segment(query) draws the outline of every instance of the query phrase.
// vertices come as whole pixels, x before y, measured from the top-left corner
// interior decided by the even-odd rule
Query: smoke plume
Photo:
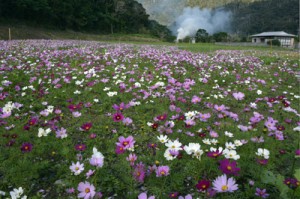
[[[187,7],[188,1],[186,0],[135,0],[142,4],[146,10],[146,12],[150,15],[150,19],[153,19],[164,25],[168,26],[172,33],[177,36],[177,40],[179,39],[183,39],[188,36],[193,37],[196,33],[198,29],[204,29],[210,34],[222,31],[230,32],[231,13],[220,8],[216,9],[206,9],[208,8],[201,9],[198,7],[190,8],[192,7]]]
[[[195,36],[198,29],[204,29],[210,34],[222,31],[229,31],[230,29],[231,13],[220,9],[210,10],[212,9],[200,9],[197,7],[192,8],[188,7],[183,9],[183,13],[177,17],[174,23],[170,28],[175,36],[177,34],[177,40],[182,39],[188,36]]]

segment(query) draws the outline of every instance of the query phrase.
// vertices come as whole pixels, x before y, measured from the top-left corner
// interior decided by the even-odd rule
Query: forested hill
[[[252,3],[248,4],[241,3],[237,1],[231,3],[224,6],[233,13],[232,27],[234,32],[245,35],[253,34],[266,31],[283,31],[297,35],[299,30],[299,0],[266,0],[262,1],[256,1]]]
[[[79,31],[98,33],[151,33],[158,36],[169,34],[167,28],[160,25],[157,22],[149,20],[149,17],[146,13],[142,5],[134,0],[5,0],[7,1],[0,0],[0,22],[2,23],[13,22],[24,23],[28,25],[39,26],[55,29],[69,29]]]

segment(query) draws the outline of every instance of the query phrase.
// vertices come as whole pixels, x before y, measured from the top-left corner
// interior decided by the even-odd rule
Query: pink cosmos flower
[[[90,159],[90,164],[99,168],[100,167],[102,167],[104,162],[104,157],[101,152],[99,152],[94,146],[93,150],[93,154],[91,158]]]
[[[123,147],[124,150],[129,148],[133,148],[134,146],[135,141],[133,137],[131,136],[129,136],[126,138],[122,136],[119,137],[119,142],[116,143],[117,146],[122,147]]]
[[[156,177],[160,177],[169,175],[169,167],[167,166],[159,166],[156,171]]]
[[[129,154],[128,158],[127,156],[126,159],[128,161],[129,161],[131,166],[134,166],[134,162],[137,160],[137,156],[134,154]]]
[[[155,196],[153,196],[147,197],[147,194],[148,193],[144,192],[138,195],[138,199],[155,199]]]
[[[80,164],[80,162],[76,162],[76,164],[72,163],[73,164],[69,167],[70,169],[74,174],[75,175],[79,175],[84,169],[84,164]]]
[[[224,175],[217,177],[213,182],[213,189],[217,191],[218,192],[233,192],[237,190],[238,190],[238,185],[234,183],[236,183],[235,179],[231,177],[232,178],[227,179],[227,175],[225,173]]]
[[[95,196],[96,192],[95,191],[95,187],[91,184],[88,182],[82,183],[84,182],[80,182],[77,189],[80,193],[78,194],[78,198],[91,199]]]
[[[193,99],[190,101],[194,104],[198,104],[196,103],[201,102],[201,98],[195,95],[191,98]]]
[[[239,92],[235,93],[233,93],[233,97],[237,100],[243,100],[245,96],[243,93]]]

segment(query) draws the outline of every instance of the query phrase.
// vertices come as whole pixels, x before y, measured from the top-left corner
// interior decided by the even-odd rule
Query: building
[[[294,37],[296,37],[296,35],[285,33],[287,32],[281,31],[276,31],[274,32],[264,32],[259,34],[251,35],[252,41],[252,43],[263,43],[267,44],[268,41],[275,40],[279,40],[281,44],[281,46],[286,47],[294,47]]]

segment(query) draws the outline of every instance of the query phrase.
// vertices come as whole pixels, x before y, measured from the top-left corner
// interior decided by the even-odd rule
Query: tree
[[[196,42],[209,42],[210,38],[209,40],[209,35],[205,29],[198,29],[196,33],[195,39],[196,37]]]
[[[217,32],[219,33],[214,33],[213,35],[213,39],[217,42],[226,42],[228,38],[228,34],[225,32]]]

